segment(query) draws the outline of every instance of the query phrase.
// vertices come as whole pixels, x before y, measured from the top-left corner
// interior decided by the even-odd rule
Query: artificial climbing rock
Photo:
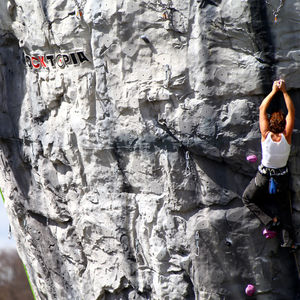
[[[4,193],[13,235],[17,241],[19,254],[25,264],[38,300],[177,299],[221,300],[239,300],[245,298],[245,288],[250,281],[255,287],[257,300],[294,300],[297,286],[297,275],[293,258],[285,249],[280,249],[278,239],[265,239],[260,224],[243,205],[239,197],[253,175],[261,158],[258,122],[258,108],[274,79],[283,77],[299,111],[299,56],[300,8],[297,1],[285,1],[278,14],[275,25],[273,9],[263,0],[244,1],[116,0],[31,0],[2,0],[0,6],[0,184]],[[299,144],[299,123],[297,120],[290,161],[294,223],[297,229],[300,223]],[[249,163],[246,158],[254,154],[259,160]],[[276,10],[279,1],[268,0]]]

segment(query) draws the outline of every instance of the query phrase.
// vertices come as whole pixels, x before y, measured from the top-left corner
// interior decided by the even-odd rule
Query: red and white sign
[[[63,68],[69,65],[79,65],[90,61],[84,53],[83,51],[78,51],[78,52],[58,54],[33,55],[27,55],[26,53],[24,54],[25,58],[25,61],[26,65],[32,69],[39,70],[37,69],[51,68],[49,67],[56,68],[56,67]]]

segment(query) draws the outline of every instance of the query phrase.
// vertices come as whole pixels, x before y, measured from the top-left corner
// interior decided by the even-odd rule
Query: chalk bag
[[[277,184],[274,178],[272,176],[269,181],[269,194],[276,194],[277,190]]]

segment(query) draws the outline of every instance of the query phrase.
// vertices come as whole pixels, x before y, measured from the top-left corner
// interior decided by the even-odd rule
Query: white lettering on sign
[[[71,65],[79,65],[83,63],[88,62],[90,61],[84,53],[83,51],[77,51],[79,52],[56,54],[47,54],[40,56],[42,55],[28,55],[24,53],[26,65],[32,69],[38,70],[39,69],[47,68],[52,67],[54,68],[58,66],[58,67],[63,68],[66,66]]]

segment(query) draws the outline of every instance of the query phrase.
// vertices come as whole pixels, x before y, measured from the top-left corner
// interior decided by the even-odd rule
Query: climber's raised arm
[[[284,98],[288,113],[287,114],[286,119],[285,136],[289,144],[291,144],[291,140],[292,134],[294,128],[295,118],[295,108],[292,100],[288,93],[287,94],[285,82],[284,80],[280,80],[279,87],[280,90],[283,94]]]
[[[269,122],[267,114],[267,109],[269,106],[272,100],[275,95],[279,90],[279,81],[274,81],[273,85],[272,90],[266,97],[262,102],[259,108],[259,124],[262,137],[263,141],[265,139],[267,134],[269,130]]]

